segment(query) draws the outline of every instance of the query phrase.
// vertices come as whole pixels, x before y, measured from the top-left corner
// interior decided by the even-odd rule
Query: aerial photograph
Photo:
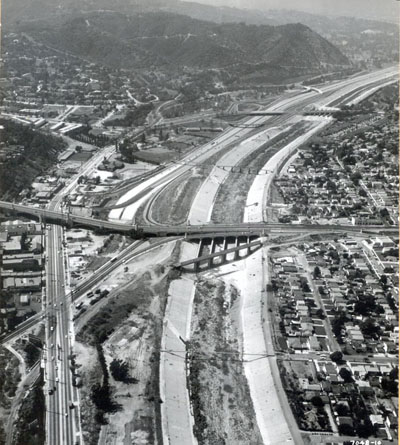
[[[0,0],[0,445],[388,445],[398,443],[399,289],[399,0]]]

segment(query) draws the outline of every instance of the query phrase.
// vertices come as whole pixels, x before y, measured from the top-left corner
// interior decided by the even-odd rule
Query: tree
[[[23,233],[21,236],[21,240],[20,242],[22,251],[28,251],[31,242],[28,238],[26,233]]]
[[[322,309],[318,309],[316,312],[316,314],[319,318],[323,320],[325,319],[325,315]]]
[[[362,423],[356,426],[356,433],[359,437],[366,438],[370,436],[374,433],[374,430],[370,422],[365,422],[367,423]]]
[[[363,334],[372,337],[376,338],[380,335],[381,329],[379,325],[375,323],[375,322],[372,318],[368,318],[360,324],[360,328]]]
[[[359,196],[363,197],[367,197],[368,196],[367,192],[363,189],[360,189],[359,192]]]
[[[336,412],[337,412],[338,416],[347,416],[349,413],[348,406],[343,403],[338,403],[335,408]]]
[[[394,395],[398,394],[398,367],[394,367],[391,371],[388,377],[383,377],[381,382],[382,388],[383,389],[388,392]]]
[[[331,360],[335,362],[336,363],[341,363],[343,359],[343,353],[340,351],[334,351],[330,356]]]
[[[341,331],[347,319],[346,314],[343,312],[339,312],[334,318],[332,321],[332,330],[334,334],[338,339],[338,341],[341,340]]]
[[[317,266],[315,266],[313,274],[314,275],[314,279],[317,279],[321,277],[321,271],[319,267]]]
[[[391,370],[389,374],[389,378],[394,381],[397,380],[398,380],[399,373],[399,369],[397,366],[395,367]]]
[[[370,313],[370,311],[367,305],[362,301],[357,301],[354,306],[354,313],[358,315],[366,315]]]
[[[381,208],[379,212],[381,217],[383,218],[387,218],[389,216],[389,212],[388,212],[387,208]]]
[[[341,368],[339,372],[340,377],[344,380],[345,383],[352,383],[353,381],[352,375],[351,371],[346,368]]]
[[[137,379],[130,377],[129,372],[129,367],[128,363],[122,361],[122,360],[118,359],[114,359],[111,363],[110,366],[110,370],[111,374],[116,381],[120,381],[124,383],[137,383]]]
[[[303,292],[307,293],[311,292],[310,286],[309,286],[308,282],[304,281],[301,286],[302,286],[302,288]]]
[[[316,407],[323,407],[324,405],[324,403],[320,396],[315,396],[311,398],[311,403]]]
[[[338,428],[340,434],[345,435],[354,435],[354,431],[353,427],[350,426],[352,425],[344,424],[340,424]]]
[[[35,364],[40,357],[40,353],[41,351],[39,347],[35,345],[34,345],[29,342],[30,343],[27,343],[25,347],[26,361],[28,366],[31,367]]]
[[[357,172],[353,173],[350,177],[350,178],[356,186],[357,185],[358,185],[360,180],[362,179],[362,176],[360,172]]]

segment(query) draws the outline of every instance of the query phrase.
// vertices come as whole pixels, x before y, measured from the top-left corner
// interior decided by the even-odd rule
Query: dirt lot
[[[203,181],[203,175],[195,172],[188,172],[182,177],[170,184],[159,196],[155,201],[152,211],[152,217],[157,221],[164,222],[168,222],[172,224],[184,224],[186,221],[190,210],[191,204],[195,196]]]
[[[134,154],[135,158],[147,162],[154,164],[159,164],[171,161],[180,157],[191,149],[196,145],[204,143],[204,138],[196,134],[172,134],[172,131],[164,130],[163,130],[165,134],[171,134],[170,139],[165,141],[158,141],[157,136],[152,136],[151,141],[154,144],[143,145],[142,149]]]
[[[135,158],[139,160],[156,164],[159,164],[173,160],[177,155],[175,152],[161,147],[155,147],[140,151],[135,152]]]
[[[168,289],[170,281],[176,277],[176,272],[170,269],[168,263],[178,257],[179,249],[175,248],[170,256],[171,247],[161,249],[155,261],[150,265],[144,261],[129,265],[130,273],[125,273],[120,277],[118,286],[110,294],[107,299],[84,325],[78,335],[79,342],[74,349],[77,355],[76,359],[83,382],[81,391],[82,409],[82,420],[85,443],[90,445],[98,443],[102,444],[129,445],[136,443],[143,445],[154,444],[159,433],[159,390],[158,385],[159,351],[162,328],[162,323]],[[110,371],[109,378],[112,400],[118,407],[117,412],[105,415],[107,424],[101,427],[95,420],[96,408],[91,397],[91,388],[102,381],[103,377],[99,364],[99,358],[94,344],[101,343],[108,370],[113,360],[120,360],[128,368],[129,378],[125,381],[116,380]]]
[[[195,421],[195,433],[200,445],[223,445],[262,444],[261,437],[255,420],[255,416],[241,359],[240,348],[238,341],[239,333],[233,321],[238,311],[239,302],[237,292],[233,287],[226,289],[224,284],[215,280],[208,281],[203,280],[198,283],[195,296],[191,340],[188,348],[190,363],[190,389]]]
[[[72,155],[68,160],[69,161],[86,163],[92,156],[92,154],[85,151],[81,151],[83,152],[77,152]]]

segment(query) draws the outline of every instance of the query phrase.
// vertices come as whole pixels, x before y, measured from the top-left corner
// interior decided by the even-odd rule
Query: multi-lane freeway
[[[111,211],[109,216],[111,220],[132,223],[139,208],[144,205],[146,209],[144,215],[151,214],[151,209],[147,203],[155,202],[154,196],[162,192],[164,188],[172,182],[177,180],[195,167],[206,163],[209,158],[219,153],[223,153],[261,131],[265,131],[265,126],[272,127],[294,124],[292,120],[307,113],[308,109],[320,107],[324,108],[339,104],[344,105],[358,95],[365,96],[380,86],[395,81],[398,75],[397,67],[391,67],[370,73],[366,73],[343,80],[326,84],[317,89],[301,92],[290,93],[284,97],[277,100],[271,104],[263,111],[267,113],[283,113],[282,115],[274,116],[268,115],[252,116],[238,127],[230,127],[213,140],[191,152],[182,158],[178,164],[174,163],[169,164],[160,172],[133,187],[130,191],[123,195],[118,202],[118,208]],[[207,196],[205,201],[208,206],[207,201],[212,201],[212,197]],[[202,213],[209,215],[211,213],[202,211]],[[200,196],[198,200],[203,201]]]

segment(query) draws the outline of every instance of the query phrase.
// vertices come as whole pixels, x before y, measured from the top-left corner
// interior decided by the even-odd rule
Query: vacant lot
[[[177,153],[173,151],[160,147],[152,148],[136,152],[134,155],[136,159],[147,162],[155,164],[159,164],[171,161],[177,157]]]
[[[187,172],[186,174],[170,184],[156,199],[152,208],[152,218],[159,222],[175,224],[183,224],[186,222],[192,202],[203,181],[203,175],[190,172]]]
[[[176,272],[170,269],[167,263],[179,255],[178,246],[169,257],[165,255],[165,260],[155,257],[154,264],[137,261],[127,265],[132,272],[126,272],[117,280],[112,280],[119,285],[97,306],[93,306],[93,316],[85,322],[77,337],[79,341],[76,348],[77,373],[82,377],[82,421],[85,443],[95,445],[100,437],[102,443],[138,443],[148,445],[155,443],[160,432],[159,373],[159,352],[165,306],[170,281],[176,277]],[[101,369],[98,353],[95,346],[100,344],[104,355],[112,404],[117,408],[112,412],[106,413],[104,417],[106,424],[101,425],[99,416],[92,395],[92,386],[104,383],[104,373]],[[112,372],[110,365],[117,359],[128,374],[122,380],[118,380]]]
[[[88,161],[92,156],[92,154],[84,151],[80,152],[77,152],[72,155],[68,160],[69,161],[81,162],[84,163]]]

